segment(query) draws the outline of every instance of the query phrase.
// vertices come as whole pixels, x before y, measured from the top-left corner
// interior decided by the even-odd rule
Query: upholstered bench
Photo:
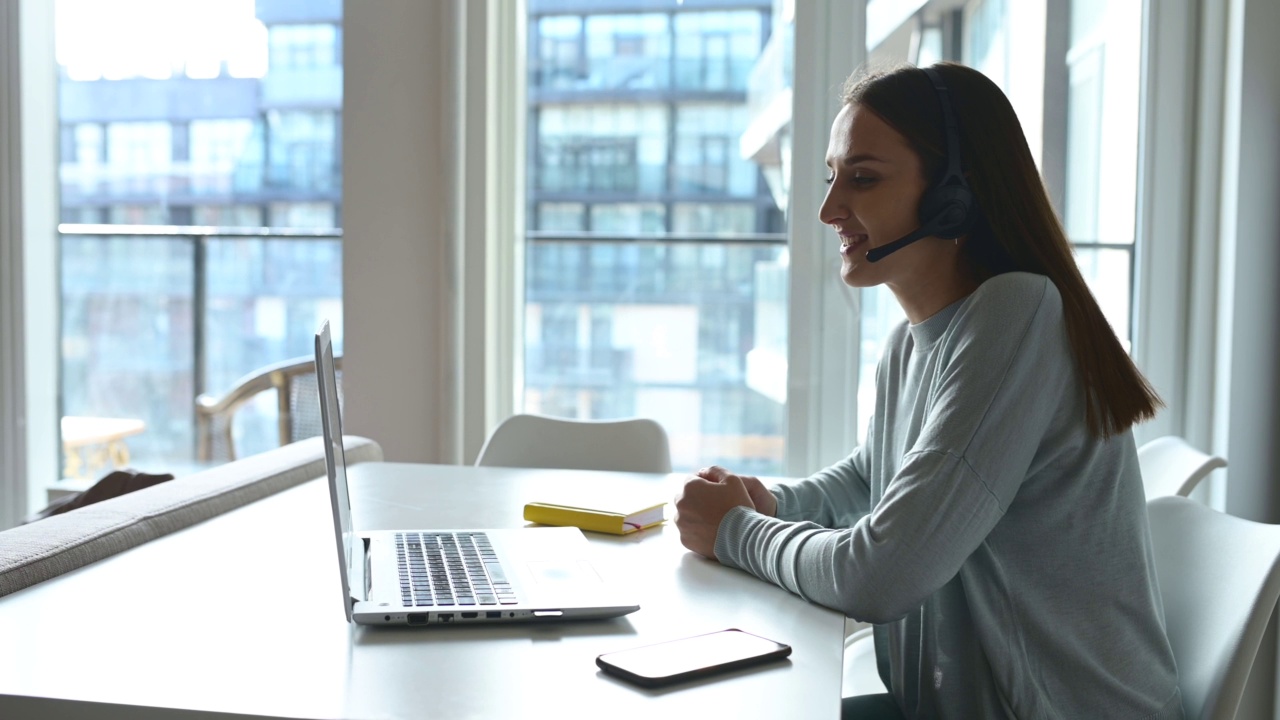
[[[25,525],[0,532],[0,597],[68,572],[325,474],[324,441],[318,437],[295,443]],[[365,438],[349,436],[344,439],[348,464],[382,460],[380,445]]]

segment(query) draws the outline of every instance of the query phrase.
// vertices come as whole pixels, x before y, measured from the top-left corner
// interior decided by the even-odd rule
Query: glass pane
[[[332,321],[336,337],[341,333],[341,204],[342,4],[334,0],[56,0],[56,48],[59,76],[61,219],[66,223],[186,226],[176,231],[131,238],[65,225],[61,238],[63,326],[62,414],[144,421],[144,431],[126,438],[135,468],[180,471],[197,459],[196,397],[202,393],[221,395],[242,375],[310,352],[312,336],[321,318]],[[275,396],[257,399],[235,412],[236,450],[241,457],[277,444]],[[292,239],[226,237],[211,228],[264,228],[300,228]],[[84,477],[99,477],[106,468],[85,468]]]
[[[1067,161],[1064,226],[1070,238],[1081,242],[1097,242],[1099,238],[1099,217],[1101,146],[1102,122],[1103,48],[1097,45],[1084,53],[1070,66],[1067,137]]]
[[[232,239],[223,237],[206,240],[207,330],[205,372],[207,392],[217,396],[232,389],[238,379],[263,367],[287,360],[304,360],[312,356],[314,332],[324,320],[330,320],[335,347],[341,347],[341,245],[339,240]],[[274,396],[265,397],[236,415],[233,432],[237,454],[241,456],[276,447],[278,412]]]
[[[64,238],[62,246],[62,387],[64,416],[143,420],[145,431],[126,440],[131,454],[139,459],[189,456],[193,438],[193,298],[193,243],[182,238],[100,236]],[[84,447],[65,459],[66,465],[80,464],[80,472],[101,474],[103,463],[94,459],[102,447]],[[75,445],[75,439],[67,435],[63,440]]]
[[[689,468],[694,462],[726,464],[742,472],[777,473],[782,459],[783,404],[747,387],[748,353],[761,335],[772,333],[774,342],[785,342],[785,312],[761,313],[764,304],[785,301],[785,285],[769,294],[749,292],[768,285],[761,275],[779,267],[785,248],[777,243],[620,242],[537,239],[528,245],[524,411],[594,420],[638,415],[658,419],[670,435],[673,455]]]
[[[1127,349],[1130,341],[1131,268],[1132,254],[1129,249],[1110,249],[1076,248],[1076,258],[1086,281],[1113,329]]]
[[[631,3],[627,13],[593,12],[583,3],[543,0],[529,3],[530,152],[526,275],[523,410],[588,420],[644,415],[661,421],[669,434],[675,466],[684,470],[718,462],[745,473],[776,474],[782,472],[786,379],[786,286],[784,122],[744,139],[772,102],[790,87],[790,38],[788,17],[776,16],[771,0],[751,0],[730,11],[702,1]]]
[[[1132,246],[1135,240],[1137,197],[1137,154],[1142,4],[1121,0],[1073,0],[1070,46],[1066,57],[1069,81],[1064,225],[1072,243]],[[1127,348],[1131,341],[1132,251],[1128,249],[1080,249],[1076,257],[1094,294],[1117,335]]]

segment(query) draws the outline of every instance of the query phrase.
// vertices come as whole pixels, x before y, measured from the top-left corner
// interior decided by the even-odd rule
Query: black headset
[[[917,213],[921,224],[917,230],[893,242],[870,250],[865,257],[870,262],[876,262],[923,237],[957,238],[969,232],[977,218],[977,205],[971,188],[962,171],[958,124],[951,104],[950,93],[939,73],[933,68],[923,68],[938,95],[942,110],[946,148],[946,166],[942,177],[922,195]]]

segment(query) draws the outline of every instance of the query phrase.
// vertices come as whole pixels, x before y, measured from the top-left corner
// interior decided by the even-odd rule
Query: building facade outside
[[[756,162],[742,155],[739,141],[749,122],[748,82],[772,31],[773,3],[768,0],[691,0],[678,4],[635,1],[530,0],[528,23],[528,146],[524,410],[590,420],[638,415],[657,418],[668,431],[677,468],[722,463],[744,472],[778,473],[783,459],[783,404],[748,385],[747,355],[758,345],[757,320],[762,288],[785,267],[785,220]]]
[[[324,229],[341,226],[342,7],[340,0],[263,0],[234,3],[172,2],[169,16],[135,2],[100,3],[58,0],[61,219],[62,223]],[[220,394],[253,369],[309,352],[313,330],[325,317],[341,323],[341,245],[338,239],[264,239],[256,237],[200,237],[177,230],[168,235],[90,235],[64,232],[61,241],[62,335],[62,415],[143,418],[148,430],[128,441],[139,464],[164,468],[193,459],[194,399],[200,393]],[[237,416],[238,451],[243,455],[275,445],[274,403],[267,399]],[[129,51],[133,42],[155,50],[146,54]],[[199,44],[207,36],[217,37],[217,45]]]
[[[529,0],[528,11],[529,178],[523,410],[585,419],[648,415],[667,425],[678,466],[725,462],[745,472],[777,472],[782,458],[782,404],[747,385],[746,355],[756,346],[759,287],[773,287],[773,302],[785,296],[785,222],[757,164],[740,153],[740,137],[748,122],[747,80],[773,28],[770,0],[688,0],[684,2]],[[329,229],[341,227],[342,9],[340,1],[258,0],[254,3],[192,3],[187,24],[223,23],[228,46],[181,52],[130,67],[113,58],[119,47],[63,57],[60,87],[62,214],[63,223]],[[144,418],[148,431],[130,441],[141,463],[189,462],[194,446],[193,400],[200,393],[220,394],[256,368],[309,353],[311,333],[323,318],[333,319],[341,339],[341,242],[335,239],[197,238],[180,228],[161,236],[83,234],[66,225],[61,241],[63,313],[62,414]],[[275,413],[269,399],[237,418],[237,449],[243,454],[274,445]],[[60,0],[59,41],[87,38],[110,17],[91,3]]]

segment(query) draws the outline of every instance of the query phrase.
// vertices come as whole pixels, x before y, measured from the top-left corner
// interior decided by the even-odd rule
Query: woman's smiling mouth
[[[869,236],[865,234],[854,234],[850,235],[840,234],[841,241],[840,252],[842,255],[849,256],[854,252],[860,249],[865,250],[869,249]]]

